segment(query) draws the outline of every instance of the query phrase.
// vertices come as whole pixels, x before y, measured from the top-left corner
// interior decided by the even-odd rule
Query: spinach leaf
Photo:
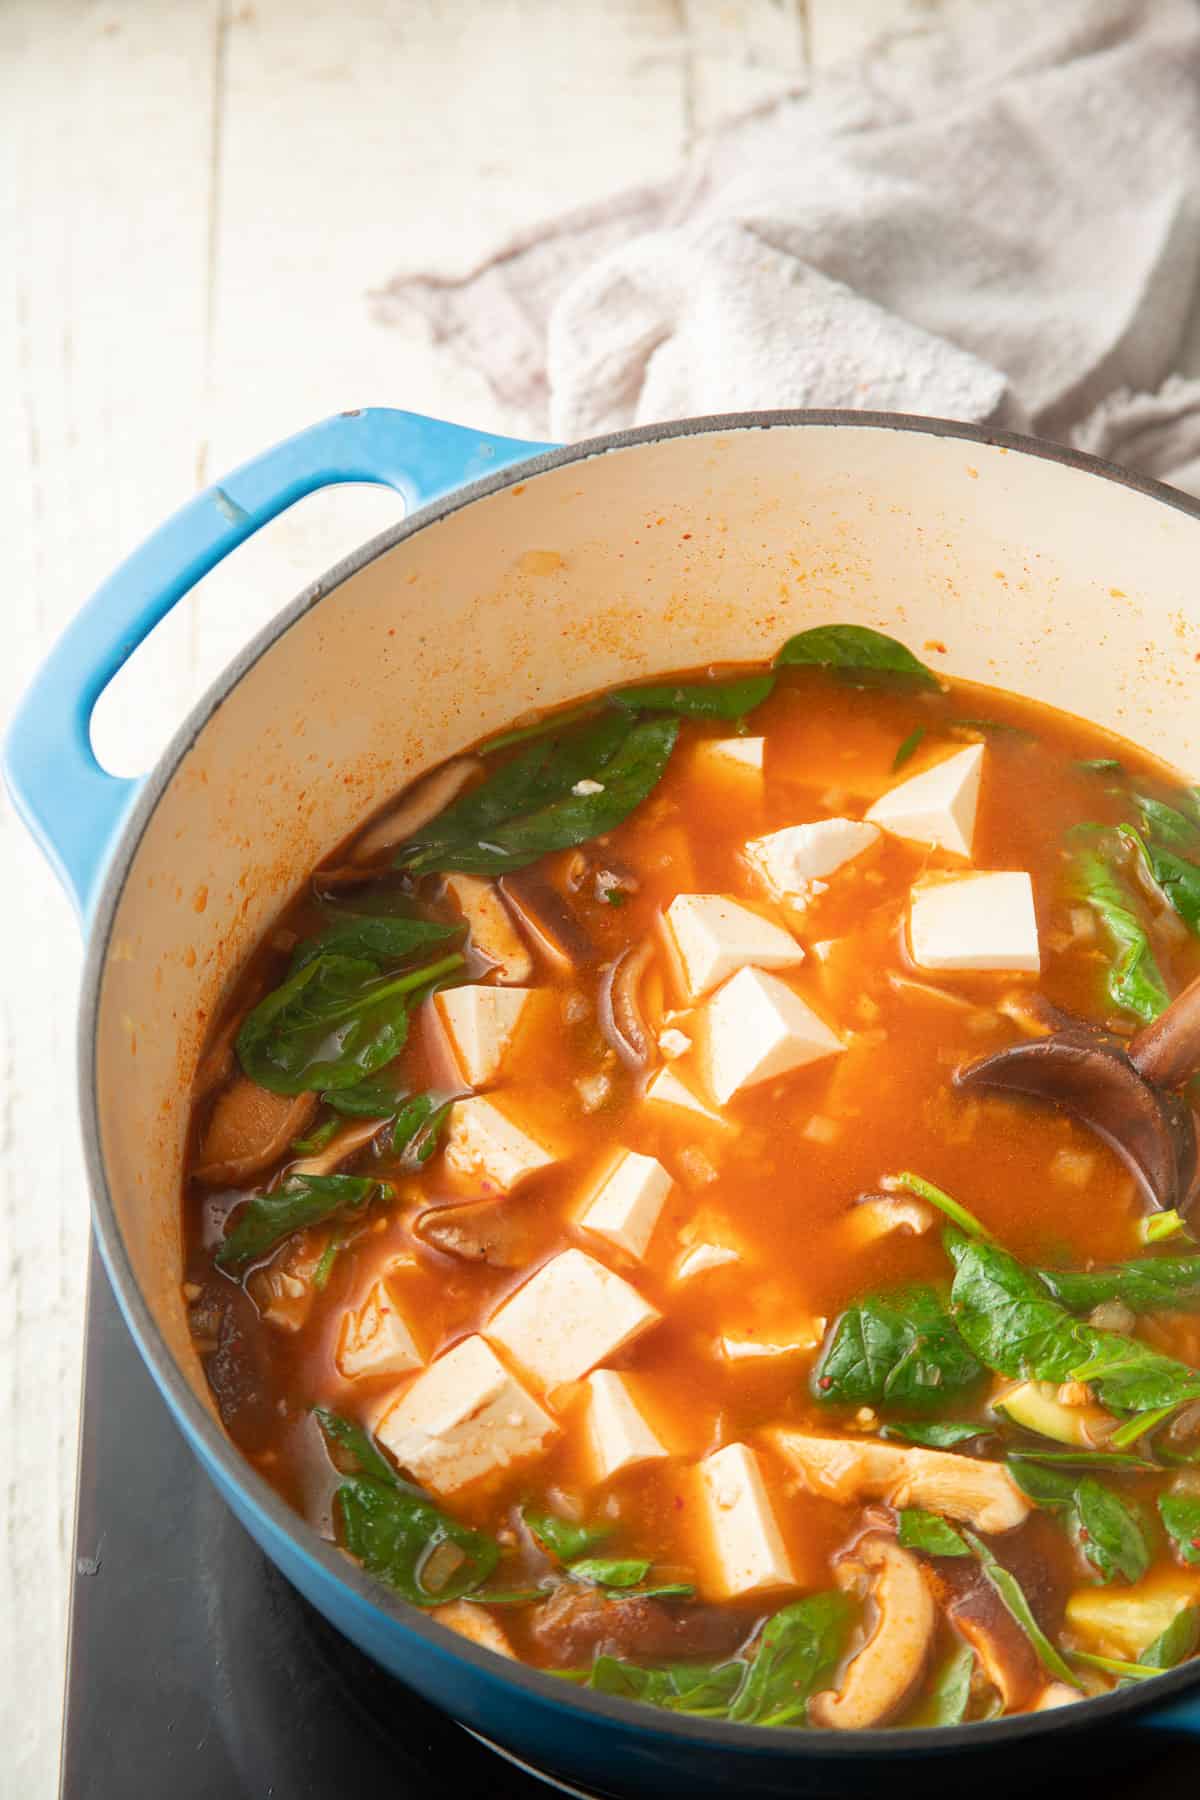
[[[1043,1464],[1020,1453],[1012,1453],[1007,1460],[1007,1466],[1017,1484],[1029,1499],[1051,1511],[1063,1511],[1072,1504],[1076,1487],[1076,1477],[1061,1466]]]
[[[1121,827],[1122,835],[1136,847],[1148,872],[1166,900],[1195,935],[1200,935],[1200,865],[1177,855],[1172,851],[1147,842],[1140,834],[1128,827]]]
[[[1107,757],[1077,760],[1075,766],[1082,771],[1103,774],[1120,774],[1124,773],[1122,764],[1118,759]]]
[[[605,1654],[597,1656],[583,1684],[589,1689],[616,1697],[635,1699],[644,1703],[667,1708],[676,1696],[669,1671],[657,1668],[648,1668]]]
[[[816,627],[796,635],[786,642],[775,658],[775,667],[816,665],[868,676],[893,676],[905,678],[914,686],[940,688],[936,675],[898,641],[871,628],[847,624]]]
[[[352,1456],[358,1467],[358,1471],[381,1481],[390,1482],[398,1480],[396,1471],[379,1450],[371,1437],[362,1427],[327,1408],[314,1407],[313,1412],[324,1434],[343,1450]]]
[[[974,1533],[966,1532],[965,1536],[982,1565],[985,1575],[1016,1622],[1025,1633],[1044,1667],[1057,1678],[1076,1688],[1081,1685],[1061,1655],[1039,1626],[1026,1597],[1018,1581],[998,1560],[987,1546]]]
[[[1176,1209],[1165,1209],[1146,1216],[1142,1220],[1140,1234],[1143,1242],[1149,1245],[1164,1241],[1170,1237],[1182,1234],[1191,1235],[1185,1222]],[[1195,1076],[1188,1085],[1188,1091],[1195,1097]]]
[[[941,1517],[919,1508],[904,1508],[899,1511],[898,1541],[901,1546],[936,1556],[962,1557],[971,1555],[971,1550],[960,1534]]]
[[[999,1374],[1064,1382],[1088,1353],[1092,1338],[1102,1335],[1074,1319],[1053,1297],[1035,1274],[997,1245],[981,1243],[948,1226],[942,1237],[956,1270],[951,1290],[951,1310],[960,1334],[982,1363]]]
[[[924,726],[918,726],[906,736],[895,753],[892,765],[892,771],[896,772],[910,759],[919,747],[926,734]]]
[[[312,1278],[313,1287],[317,1293],[322,1292],[327,1284],[336,1261],[343,1247],[344,1240],[336,1231],[330,1237],[323,1251]]]
[[[940,1211],[969,1235],[991,1242],[995,1241],[992,1233],[960,1202],[928,1180],[910,1171],[905,1171],[897,1176],[884,1178],[882,1184],[886,1189],[907,1191]]]
[[[411,1098],[397,1114],[393,1130],[392,1149],[395,1154],[405,1153],[418,1165],[424,1165],[435,1152],[448,1119],[453,1101],[448,1100],[438,1103],[431,1094],[421,1094]]]
[[[1194,819],[1168,804],[1154,798],[1135,793],[1133,797],[1142,814],[1146,833],[1163,845],[1186,851],[1200,849],[1200,827]]]
[[[1161,1668],[1108,1657],[1072,1648],[1068,1653],[1073,1661],[1120,1678],[1118,1687],[1151,1679],[1162,1672]]]
[[[347,1212],[361,1210],[376,1197],[390,1194],[389,1185],[370,1178],[336,1174],[327,1176],[295,1175],[287,1177],[276,1191],[252,1197],[241,1210],[235,1227],[224,1240],[214,1259],[222,1268],[236,1268],[261,1259],[289,1236]]]
[[[432,922],[420,918],[379,915],[361,915],[347,918],[334,923],[318,934],[297,944],[288,974],[293,975],[321,955],[370,959],[380,965],[401,962],[417,951],[424,950],[460,933],[463,927]]]
[[[1075,897],[1093,909],[1117,954],[1105,977],[1110,1001],[1145,1022],[1153,1020],[1167,1006],[1168,994],[1132,895],[1105,857],[1093,849],[1076,850],[1069,875],[1069,889]]]
[[[421,1490],[394,1477],[388,1482],[366,1475],[349,1478],[335,1492],[346,1550],[362,1562],[368,1572],[388,1582],[414,1604],[432,1607],[460,1597],[481,1585],[491,1574],[499,1559],[499,1546],[490,1536],[460,1524],[441,1511]],[[453,1546],[460,1558],[436,1589],[427,1586],[423,1578],[433,1556],[445,1545]]]
[[[1118,1575],[1133,1583],[1147,1573],[1152,1560],[1152,1550],[1141,1518],[1134,1508],[1091,1476],[1085,1475],[1076,1487],[1070,1519],[1071,1532],[1088,1563],[1108,1582]]]
[[[325,1147],[339,1128],[340,1122],[337,1117],[332,1117],[321,1124],[307,1136],[291,1140],[290,1149],[299,1155],[312,1155]]]
[[[1154,1472],[1160,1467],[1157,1463],[1130,1453],[1071,1448],[1053,1450],[1023,1447],[1010,1453],[1010,1465],[1017,1461],[1049,1467],[1118,1470],[1128,1472]]]
[[[592,717],[600,711],[604,704],[604,696],[597,696],[578,705],[539,719],[524,726],[516,727],[494,736],[478,746],[476,754],[484,756],[561,731],[582,719]]]
[[[993,1426],[976,1421],[948,1421],[923,1422],[911,1421],[890,1421],[880,1427],[880,1435],[885,1439],[897,1439],[932,1448],[950,1448],[992,1432]]]
[[[951,1290],[951,1310],[960,1335],[982,1363],[997,1373],[1059,1382],[1074,1380],[1095,1382],[1100,1402],[1111,1409],[1131,1413],[1148,1412],[1200,1396],[1200,1372],[1121,1334],[1094,1328],[1074,1318],[1052,1295],[1036,1274],[999,1247],[972,1239],[948,1226],[942,1239],[957,1268]]]
[[[938,1407],[975,1384],[983,1370],[963,1342],[935,1288],[915,1287],[868,1297],[847,1309],[838,1319],[813,1372],[813,1395],[829,1403],[854,1404],[887,1403],[920,1411]]]
[[[299,969],[249,1013],[237,1036],[237,1051],[244,1073],[271,1092],[290,1096],[305,1091],[350,1088],[392,1060],[405,1045],[412,995],[462,966],[465,958],[456,952],[432,964],[397,975],[381,975],[375,961],[323,953]]]
[[[335,1493],[345,1547],[373,1574],[387,1581],[417,1606],[435,1606],[467,1594],[485,1582],[499,1560],[499,1545],[488,1535],[462,1525],[441,1511],[422,1490],[401,1479],[362,1428],[329,1410],[316,1407],[315,1414],[325,1434],[355,1459],[362,1473],[345,1478]],[[433,1557],[441,1551],[439,1559],[451,1565],[446,1579],[433,1588],[422,1580]]]
[[[681,684],[667,683],[633,686],[609,692],[608,702],[630,712],[664,712],[680,716],[734,720],[744,716],[768,698],[775,685],[776,677],[771,674],[758,674],[728,680]]]
[[[341,1114],[354,1117],[385,1119],[393,1118],[408,1097],[383,1075],[366,1078],[348,1087],[330,1090],[322,1095],[322,1101]]]
[[[764,1725],[785,1725],[805,1718],[810,1696],[826,1684],[843,1654],[854,1610],[851,1600],[839,1591],[814,1594],[777,1612],[764,1628],[745,1679],[728,1711],[731,1721]]]
[[[567,1564],[568,1572],[573,1579],[609,1588],[622,1589],[634,1587],[646,1577],[651,1566],[650,1559],[610,1559],[584,1556]]]
[[[1200,1566],[1200,1498],[1182,1493],[1163,1493],[1158,1498],[1158,1510],[1164,1526],[1180,1559],[1187,1564]]]
[[[1174,1667],[1192,1655],[1200,1645],[1200,1605],[1183,1606],[1159,1636],[1139,1654],[1141,1663],[1155,1669],[1163,1670]]]
[[[1077,1272],[1039,1269],[1038,1276],[1060,1302],[1074,1313],[1086,1313],[1105,1301],[1120,1300],[1138,1314],[1164,1309],[1193,1310],[1200,1307],[1200,1255],[1146,1257],[1103,1269]]]
[[[743,1659],[734,1659],[718,1665],[679,1664],[670,1666],[667,1671],[673,1692],[668,1704],[672,1709],[694,1716],[724,1717],[745,1676],[746,1665]]]
[[[975,1668],[975,1653],[969,1644],[963,1643],[950,1653],[935,1672],[927,1692],[918,1706],[903,1722],[910,1728],[956,1725],[965,1719],[970,1700],[972,1679]]]
[[[663,1583],[642,1587],[637,1587],[630,1596],[638,1598],[681,1599],[694,1599],[696,1590],[692,1583]]]
[[[522,1510],[522,1517],[526,1526],[545,1551],[561,1563],[568,1564],[584,1556],[611,1536],[616,1527],[612,1523],[600,1522],[590,1525],[579,1524],[547,1511],[539,1510],[526,1506]]]
[[[489,874],[521,869],[549,852],[579,844],[617,827],[655,787],[665,768],[679,732],[678,719],[659,716],[631,725],[623,712],[615,711],[565,736],[539,740],[447,809],[400,849],[395,862],[415,874],[451,870]],[[596,791],[575,791],[592,783],[598,784]]]

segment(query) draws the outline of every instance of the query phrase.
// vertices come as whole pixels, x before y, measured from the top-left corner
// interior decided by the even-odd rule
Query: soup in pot
[[[824,1729],[956,1723],[1064,1704],[1182,1662],[1200,1641],[1200,1251],[1178,1213],[1153,1212],[1117,1154],[1062,1109],[955,1085],[955,1073],[990,1052],[1044,1035],[1064,1011],[1127,1038],[1200,970],[1200,801],[1178,775],[1091,725],[1012,695],[942,678],[889,637],[832,625],[793,638],[769,669],[706,670],[596,696],[496,737],[423,778],[317,870],[243,970],[199,1066],[185,1199],[188,1316],[222,1419],[246,1457],[315,1528],[396,1591],[475,1643],[585,1686],[700,1717]]]

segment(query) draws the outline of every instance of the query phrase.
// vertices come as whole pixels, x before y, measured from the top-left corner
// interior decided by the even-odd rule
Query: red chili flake
[[[684,1505],[683,1497],[677,1494],[674,1498],[674,1506],[676,1510],[682,1510]]]
[[[832,1385],[832,1378],[828,1376],[824,1376],[819,1379],[818,1385],[823,1390],[828,1390]]]
[[[1081,1542],[1086,1542],[1090,1541],[1090,1534],[1086,1528],[1081,1528],[1078,1535]]]
[[[1200,1536],[1196,1536],[1190,1541],[1191,1547],[1200,1549]]]

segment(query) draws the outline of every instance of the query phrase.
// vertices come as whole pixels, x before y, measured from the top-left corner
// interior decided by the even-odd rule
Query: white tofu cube
[[[508,1354],[545,1390],[580,1378],[658,1321],[660,1315],[627,1281],[584,1252],[572,1248],[548,1261],[498,1309],[484,1329],[488,1338]]]
[[[492,986],[471,984],[440,991],[434,996],[433,1003],[464,1082],[471,1087],[479,1087],[495,1079],[510,1048],[520,1022],[533,996],[531,990],[512,986]]]
[[[709,1083],[716,1099],[723,1106],[733,1095],[746,1088],[843,1051],[843,1043],[797,994],[777,977],[749,968],[741,970],[720,989],[707,1006]]]
[[[701,766],[719,774],[748,776],[761,778],[764,766],[765,737],[733,737],[705,740],[696,747],[696,754]]]
[[[804,906],[825,887],[824,880],[879,842],[880,828],[870,823],[836,818],[791,826],[746,843],[745,855],[773,898],[793,906]]]
[[[803,949],[788,932],[737,901],[721,895],[681,894],[672,901],[663,918],[674,948],[688,999],[696,1000],[740,968],[750,965],[772,969],[794,966],[803,960]]]
[[[641,1260],[645,1255],[664,1204],[673,1184],[670,1174],[655,1158],[623,1150],[608,1169],[578,1222],[582,1228],[603,1238],[636,1260]]]
[[[675,1027],[667,1027],[658,1036],[658,1048],[664,1059],[670,1061],[686,1055],[692,1047],[692,1039]]]
[[[456,1345],[411,1382],[375,1424],[376,1435],[405,1471],[440,1495],[451,1493],[486,1475],[529,1461],[543,1452],[560,1428],[502,1363],[482,1337],[473,1335]]]
[[[727,1127],[727,1122],[717,1113],[706,1107],[696,1094],[683,1083],[670,1067],[662,1067],[648,1082],[644,1091],[645,1100],[686,1110],[712,1123]]]
[[[913,886],[910,899],[909,936],[912,958],[918,966],[933,971],[1010,971],[1036,973],[1040,970],[1040,949],[1031,878],[1026,872],[994,871],[928,879]]]
[[[717,1268],[741,1261],[740,1253],[731,1247],[703,1241],[689,1249],[676,1265],[673,1279],[679,1284]]]
[[[707,1502],[716,1568],[715,1588],[724,1597],[739,1597],[796,1585],[797,1579],[770,1501],[759,1460],[747,1445],[735,1442],[708,1457],[698,1466]]]
[[[337,1366],[344,1379],[351,1380],[388,1374],[397,1376],[422,1367],[425,1361],[418,1348],[411,1329],[385,1275],[374,1283],[361,1306],[344,1314],[335,1355]]]
[[[597,1478],[606,1481],[626,1469],[650,1461],[666,1458],[669,1454],[638,1408],[626,1379],[613,1371],[597,1370],[586,1379],[590,1398],[588,1425]]]
[[[462,1174],[486,1180],[504,1192],[510,1192],[531,1175],[553,1164],[557,1159],[550,1150],[523,1131],[493,1101],[480,1097],[454,1102],[447,1130],[445,1155],[448,1164]]]
[[[896,836],[971,857],[984,754],[983,744],[974,744],[886,791],[868,810],[865,817]]]

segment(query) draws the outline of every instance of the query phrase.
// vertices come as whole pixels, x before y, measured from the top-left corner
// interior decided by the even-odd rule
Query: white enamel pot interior
[[[896,635],[940,670],[1020,691],[1123,733],[1190,772],[1199,766],[1200,609],[1195,592],[1200,530],[1192,503],[1066,452],[930,422],[852,415],[766,415],[656,428],[558,453],[450,496],[366,548],[290,608],[225,677],[168,751],[129,823],[98,912],[84,1005],[83,1094],[101,1240],[127,1316],[180,1422],[244,1519],[302,1587],[310,1569],[346,1590],[337,1623],[420,1686],[421,1672],[381,1651],[382,1633],[459,1667],[462,1717],[495,1733],[496,1719],[473,1693],[481,1685],[575,1720],[583,1712],[616,1737],[716,1748],[741,1730],[677,1720],[573,1691],[464,1646],[361,1576],[280,1505],[215,1425],[181,1305],[180,1175],[191,1076],[207,1025],[227,985],[289,894],[362,817],[424,769],[520,714],[610,684],[687,666],[770,657],[790,633],[827,621],[858,621]],[[785,1750],[794,1759],[855,1750],[793,1732]],[[978,1741],[1050,1728],[1051,1716],[982,1728]],[[1065,1713],[1123,1711],[1138,1698],[1122,1695]],[[962,1733],[918,1734],[910,1749],[927,1752]],[[1184,1670],[1155,1684],[1165,1698],[1191,1679]],[[788,1734],[740,1731],[741,1739],[777,1740]]]

